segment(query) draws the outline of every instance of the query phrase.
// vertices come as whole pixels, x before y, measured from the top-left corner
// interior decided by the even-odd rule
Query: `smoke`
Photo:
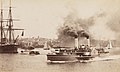
[[[120,25],[120,14],[119,13],[120,11],[117,12],[111,16],[110,20],[107,24],[107,25],[111,30],[115,32],[116,36],[116,39],[119,40],[120,36],[120,27],[119,29]]]
[[[88,38],[95,40],[114,40],[118,39],[116,38],[118,35],[119,34],[120,36],[120,33],[117,32],[120,32],[119,23],[120,21],[118,20],[116,24],[115,20],[117,19],[111,20],[112,18],[113,17],[106,14],[108,13],[102,12],[96,14],[95,15],[85,19],[83,19],[76,16],[78,15],[70,14],[66,17],[64,19],[64,24],[58,28],[58,40],[62,41],[63,44],[69,43],[69,41],[71,45],[72,41],[74,45],[74,38],[75,38],[79,37],[80,39],[83,38],[90,39]],[[112,25],[115,24],[115,26]],[[120,15],[119,18],[120,20]],[[117,30],[116,28],[117,26]]]
[[[93,26],[89,27],[89,31],[94,39],[97,40],[117,40],[118,32],[120,32],[120,29],[118,28],[119,26],[119,21],[116,17],[115,15],[111,15],[104,12],[102,12],[102,13],[98,15],[94,21],[96,22],[94,22],[95,24]]]
[[[74,37],[75,38],[79,37],[88,39],[89,37],[89,33],[88,29],[90,25],[91,27],[94,23],[93,17],[91,17],[87,19],[82,19],[78,17],[73,14],[69,14],[68,16],[64,18],[64,24],[58,28],[58,39],[61,43],[65,44],[69,44],[73,43],[72,45],[74,45]]]
[[[59,27],[58,32],[58,36],[61,35],[70,36],[75,38],[78,37],[84,37],[89,38],[89,36],[86,32],[88,31],[88,27],[93,24],[93,22],[92,18],[88,19],[84,20],[86,19],[81,19],[77,17],[75,17],[72,15],[68,15],[65,19],[63,26]]]
[[[106,17],[99,17],[101,18],[97,18],[97,20],[96,20],[94,25],[89,28],[89,31],[92,35],[94,39],[99,40],[115,40],[116,38],[115,32],[112,30],[110,28],[107,24],[109,21],[110,20]]]
[[[85,31],[81,29],[79,31],[78,29],[73,27],[66,26],[62,28],[64,30],[62,31],[65,36],[70,36],[75,38],[80,37],[86,37],[88,40],[89,36],[86,32],[85,34]]]
[[[78,32],[78,36],[81,37],[86,37],[86,39],[89,39],[89,35],[83,30],[79,31]]]

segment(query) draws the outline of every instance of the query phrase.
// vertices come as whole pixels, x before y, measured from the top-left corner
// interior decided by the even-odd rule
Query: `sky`
[[[12,0],[13,12],[13,17],[21,20],[19,22],[15,22],[15,27],[24,28],[25,30],[25,37],[35,37],[40,36],[38,37],[53,38],[57,38],[57,28],[63,24],[64,22],[64,18],[71,13],[73,13],[78,16],[77,17],[85,19],[95,15],[95,14],[103,12],[107,13],[108,18],[106,19],[112,18],[109,16],[115,16],[113,15],[120,11],[120,0]],[[9,4],[9,0],[3,0],[3,8],[7,8]],[[106,29],[105,27],[104,25],[99,24],[98,27],[100,29],[100,33],[102,34],[103,31],[101,31]],[[93,28],[91,28],[92,33],[95,33],[97,34],[95,36],[99,35],[98,31],[97,33],[95,32],[96,28],[94,25]],[[104,17],[102,20],[106,20]],[[105,32],[105,33],[109,32],[107,30]],[[113,34],[112,38],[114,36],[114,32]],[[108,34],[105,36],[109,36],[109,34]],[[102,23],[105,21],[101,22]]]

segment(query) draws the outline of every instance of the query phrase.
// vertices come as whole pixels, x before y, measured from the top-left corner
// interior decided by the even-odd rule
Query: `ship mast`
[[[7,42],[12,43],[12,34],[13,36],[13,42],[14,40],[14,33],[13,35],[12,31],[17,30],[25,30],[23,29],[17,29],[13,28],[13,21],[17,21],[17,20],[12,18],[12,13],[11,0],[10,1],[9,6],[9,10],[8,17],[10,17],[6,20],[8,20],[8,26],[7,24],[8,28],[9,37],[8,35],[9,39],[8,38],[9,41]],[[20,36],[18,35],[16,39]]]
[[[2,0],[1,1],[1,20],[0,21],[1,25],[0,30],[1,28],[1,43],[2,45],[3,33],[3,13],[2,4]]]
[[[8,26],[9,36],[9,43],[11,43],[12,39],[11,41],[12,37],[11,39],[12,36],[11,34],[12,32],[12,22],[13,22],[12,18],[11,5],[11,0],[10,0],[9,9],[9,17],[8,22],[9,22]]]

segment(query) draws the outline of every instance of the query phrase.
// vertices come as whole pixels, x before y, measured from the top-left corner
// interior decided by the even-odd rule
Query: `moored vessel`
[[[12,13],[11,0],[10,1],[10,3],[8,13],[8,18],[6,19],[3,18],[4,13],[3,15],[2,2],[2,0],[1,1],[1,14],[0,18],[1,16],[0,22],[1,24],[0,29],[1,37],[0,35],[1,40],[0,45],[0,53],[18,53],[17,48],[18,50],[19,45],[17,44],[17,40],[19,36],[18,34],[16,38],[14,36],[14,31],[17,30],[25,30],[23,29],[19,29],[13,28],[13,21],[17,20],[12,18]],[[4,25],[6,22],[6,26]],[[23,33],[22,34],[23,36]]]

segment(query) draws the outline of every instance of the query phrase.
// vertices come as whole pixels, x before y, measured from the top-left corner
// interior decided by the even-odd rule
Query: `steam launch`
[[[6,19],[5,20],[3,16],[4,14],[2,7],[2,0],[1,1],[1,8],[0,23],[1,23],[0,26],[1,24],[0,29],[0,34],[1,32],[0,39],[1,37],[0,42],[1,40],[0,45],[0,53],[18,53],[17,50],[19,46],[17,43],[17,40],[19,36],[18,34],[16,38],[15,39],[14,32],[16,30],[22,30],[24,29],[19,29],[13,28],[13,21],[17,21],[17,19],[13,19],[12,17],[12,13],[11,0],[10,1],[8,12],[8,18]]]
[[[72,33],[74,32],[70,32],[69,31],[69,35],[71,33],[72,35],[70,36],[74,36],[74,44],[75,42],[74,46],[76,47],[70,48],[62,48],[64,47],[60,48],[55,48],[55,51],[54,51],[50,54],[47,55],[47,60],[51,61],[49,62],[60,61],[58,62],[64,61],[66,62],[71,61],[84,61],[89,60],[93,58],[98,55],[98,52],[92,48],[90,46],[89,34],[88,36],[87,32],[86,34],[84,30],[82,30],[76,33],[76,35]],[[86,38],[87,44],[88,45],[80,45],[79,42],[79,37],[83,37]]]

